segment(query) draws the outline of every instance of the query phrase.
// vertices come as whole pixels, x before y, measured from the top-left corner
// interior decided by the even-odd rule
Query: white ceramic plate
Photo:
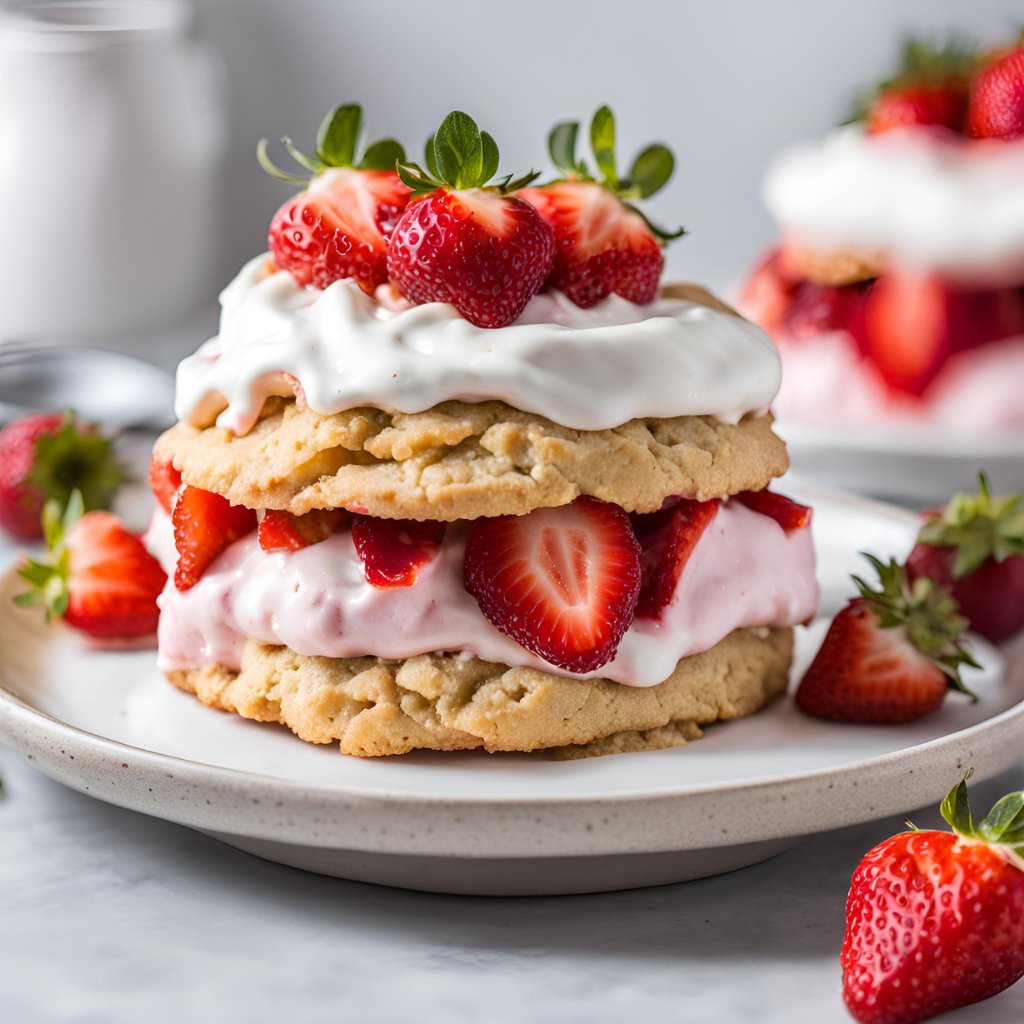
[[[969,680],[982,699],[974,705],[954,694],[940,711],[906,728],[845,726],[809,719],[785,699],[751,718],[708,728],[704,739],[680,749],[564,762],[531,755],[432,754],[363,761],[303,743],[283,729],[212,711],[164,681],[155,670],[153,652],[89,652],[69,630],[47,630],[31,610],[15,609],[8,599],[17,581],[10,574],[0,586],[0,734],[44,772],[82,792],[213,834],[235,846],[296,866],[357,879],[441,891],[505,894],[595,891],[669,882],[725,871],[768,857],[805,835],[936,802],[970,764],[985,778],[1015,761],[1024,739],[1024,671],[1004,672],[1000,653],[982,644],[985,669]],[[815,497],[815,528],[825,609],[834,609],[849,590],[848,572],[859,568],[856,550],[905,554],[917,524],[906,512],[857,499]],[[825,625],[800,633],[801,662],[805,663]]]
[[[1024,491],[1024,431],[974,435],[896,424],[875,428],[832,428],[800,423],[780,418],[775,425],[778,433],[786,441],[794,471],[815,483],[922,505],[944,503],[956,490],[976,491],[978,469],[986,469],[999,492]]]

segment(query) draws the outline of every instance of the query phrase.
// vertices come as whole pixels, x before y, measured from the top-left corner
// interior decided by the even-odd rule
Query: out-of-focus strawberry
[[[787,271],[781,250],[776,249],[769,252],[757,266],[745,285],[739,301],[739,307],[744,316],[756,323],[772,335],[780,330],[792,307],[799,282]]]
[[[14,421],[0,430],[0,527],[19,540],[34,540],[43,537],[41,515],[46,502],[53,498],[64,508],[76,488],[81,493],[86,510],[107,507],[126,476],[113,457],[110,440],[102,436],[94,425],[79,420],[71,414],[31,414]]]
[[[967,105],[966,95],[959,85],[952,87],[942,84],[934,85],[925,84],[899,88],[888,89],[880,94],[867,114],[866,131],[874,134],[909,125],[942,126],[958,132],[961,127]]]
[[[187,484],[176,500],[172,515],[175,545],[178,556],[174,578],[175,587],[181,591],[189,589],[199,582],[208,567],[228,546],[257,528],[256,512],[241,505],[233,505],[222,496]]]
[[[1024,47],[1019,47],[984,69],[975,77],[971,85],[969,104],[965,124],[965,134],[977,138],[1018,139],[1024,137]]]
[[[18,573],[34,588],[14,599],[19,605],[45,604],[48,619],[53,616],[62,617],[67,624],[91,636],[104,639],[133,638],[153,634],[160,616],[156,601],[168,578],[157,560],[148,552],[137,535],[127,531],[116,516],[104,511],[84,512],[84,503],[79,491],[73,491],[62,518],[59,503],[52,499],[46,506],[43,517],[50,556],[46,562],[27,560]]]
[[[273,177],[292,182],[309,182],[307,189],[287,202],[276,213],[269,228],[268,245],[277,268],[289,271],[300,284],[323,289],[340,279],[353,279],[369,294],[387,280],[386,253],[388,240],[409,198],[410,190],[399,181],[395,165],[405,159],[403,147],[390,138],[371,144],[356,164],[362,125],[362,108],[357,104],[346,104],[333,109],[320,126],[315,154],[312,158],[297,151],[288,139],[283,140],[292,156],[313,177],[286,174],[271,163],[266,152],[266,139],[261,141],[258,153],[261,164]]]

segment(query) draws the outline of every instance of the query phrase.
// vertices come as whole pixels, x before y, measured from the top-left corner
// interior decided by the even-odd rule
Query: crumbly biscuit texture
[[[657,687],[635,688],[600,679],[582,680],[559,677],[528,668],[512,668],[461,655],[429,654],[394,662],[375,658],[338,659],[299,655],[287,648],[246,644],[240,673],[217,666],[168,674],[171,681],[208,705],[255,720],[282,723],[310,743],[338,743],[342,753],[366,757],[406,753],[415,749],[511,751],[550,750],[560,758],[674,746],[700,736],[700,724],[752,714],[785,690],[793,643],[791,629],[736,630],[708,651],[682,659],[671,676]]]
[[[852,249],[817,249],[788,245],[784,251],[785,263],[790,272],[825,287],[842,287],[871,280],[881,275],[886,267],[883,253]]]
[[[706,416],[635,420],[611,430],[576,431],[494,400],[476,404],[451,401],[416,414],[390,413],[367,407],[326,416],[282,399],[270,399],[253,431],[239,438],[219,427],[199,429],[182,422],[163,435],[156,446],[159,457],[170,458],[188,483],[215,492],[250,508],[286,509],[298,515],[315,508],[344,507],[378,517],[451,520],[528,512],[536,508],[563,505],[585,493],[640,512],[658,510],[667,496],[680,494],[701,499],[763,488],[789,467],[785,444],[771,431],[772,416],[748,417],[734,426]]]

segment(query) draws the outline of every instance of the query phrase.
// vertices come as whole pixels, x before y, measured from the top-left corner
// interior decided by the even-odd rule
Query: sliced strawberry
[[[16,598],[18,604],[47,603],[47,615],[60,615],[72,627],[97,638],[131,638],[149,635],[156,630],[159,614],[156,601],[168,578],[159,563],[146,549],[139,538],[125,529],[118,518],[108,512],[94,511],[81,515],[82,505],[78,491],[72,496],[63,524],[53,523],[48,530],[51,558],[48,563],[29,561],[19,572],[35,589]]]
[[[767,254],[756,268],[745,286],[740,299],[740,307],[744,315],[772,334],[781,328],[793,306],[799,282],[788,273],[780,250],[773,250]]]
[[[634,513],[630,517],[634,531],[642,549],[641,560],[642,582],[636,609],[636,616],[658,619],[674,598],[680,577],[698,541],[716,516],[720,503],[717,499],[701,502],[690,499],[681,499],[676,504],[653,513],[641,514]]]
[[[903,569],[894,561],[886,566],[872,558],[883,585],[877,592],[855,577],[863,596],[851,600],[836,616],[817,655],[801,681],[795,699],[805,711],[817,717],[839,721],[880,724],[910,722],[939,708],[951,687],[965,690],[959,676],[959,664],[976,664],[959,642],[967,623],[956,611],[956,603],[948,592],[931,585],[908,587]]]
[[[176,588],[181,591],[189,589],[199,581],[211,563],[230,545],[257,527],[257,517],[254,511],[243,506],[232,505],[225,497],[187,484],[178,497],[172,515],[175,544],[178,556],[174,579]]]
[[[902,88],[895,88],[882,91],[868,112],[866,130],[870,133],[877,133],[908,125],[944,126],[955,131],[960,131],[967,105],[967,99],[963,88],[958,84],[921,84]]]
[[[288,550],[297,550],[320,542],[348,528],[352,521],[352,514],[344,509],[333,509],[313,510],[298,517],[285,511],[267,509],[258,528],[258,543],[263,551]]]
[[[356,550],[364,565],[365,578],[373,587],[386,588],[411,587],[416,581],[419,570],[438,555],[445,530],[445,523],[432,521],[394,520],[356,515],[352,527],[352,537]]]
[[[182,483],[182,473],[175,469],[170,459],[159,459],[154,451],[151,459],[149,469],[149,480],[152,491],[162,508],[170,515],[173,511],[174,504]]]
[[[569,505],[536,510],[524,516],[502,516],[477,520],[468,534],[465,557],[465,582],[487,619],[530,652],[565,670],[581,673],[593,671],[611,660],[633,617],[640,586],[640,550],[625,512],[618,506],[583,495]]]
[[[806,280],[796,286],[793,299],[781,326],[788,337],[800,340],[835,331],[848,330],[865,294],[866,285],[856,284],[839,287],[828,287]]]
[[[971,85],[969,105],[965,123],[965,134],[977,138],[1018,139],[1024,137],[1024,46],[1014,50],[986,68],[977,75]]]
[[[810,507],[801,505],[782,495],[764,489],[760,491],[748,491],[737,494],[734,499],[756,512],[774,519],[786,532],[810,526],[813,511]]]

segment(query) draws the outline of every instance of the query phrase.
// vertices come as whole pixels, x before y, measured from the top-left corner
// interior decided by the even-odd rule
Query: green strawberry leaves
[[[910,586],[903,567],[892,558],[887,565],[868,553],[862,553],[878,574],[880,589],[874,588],[856,574],[852,577],[864,599],[875,613],[880,629],[903,627],[908,638],[917,650],[931,661],[949,677],[951,687],[971,696],[976,702],[977,697],[966,688],[960,676],[960,667],[965,664],[976,668],[980,666],[960,641],[968,626],[968,620],[958,612],[958,604],[949,592],[926,577],[919,577]]]
[[[50,557],[46,562],[29,559],[18,569],[18,575],[28,583],[32,589],[13,597],[14,604],[25,607],[44,602],[47,621],[63,615],[67,610],[69,598],[67,584],[69,569],[70,554],[65,542],[67,535],[86,510],[82,494],[77,488],[71,493],[65,508],[55,499],[50,499],[44,507],[42,518],[43,531]]]
[[[1015,792],[1003,797],[992,808],[987,816],[977,823],[973,821],[970,807],[967,782],[973,775],[973,769],[969,769],[962,778],[950,791],[941,804],[941,815],[958,835],[988,843],[1011,848],[1019,855],[1023,852],[1024,842],[1024,792]]]
[[[619,181],[616,169],[615,150],[615,119],[609,107],[605,105],[596,111],[591,121],[590,132],[591,147],[598,167],[604,179],[603,183],[614,191],[619,189]]]
[[[979,493],[975,495],[958,492],[941,513],[925,523],[918,536],[918,542],[925,545],[957,548],[952,575],[958,579],[971,574],[990,558],[999,563],[1013,555],[1024,555],[1024,494],[1015,494],[996,499],[992,497],[987,474],[979,472]]]
[[[291,156],[309,174],[303,175],[291,174],[280,169],[268,158],[266,138],[261,140],[257,148],[257,156],[260,164],[267,173],[280,180],[306,184],[310,178],[329,168],[342,167],[354,167],[361,170],[394,170],[397,164],[405,160],[404,148],[395,140],[390,138],[379,140],[369,145],[357,163],[357,157],[363,129],[363,112],[360,104],[350,103],[337,106],[324,118],[319,128],[314,156],[308,156],[297,149],[288,137],[283,137],[282,142]]]
[[[514,191],[525,186],[537,177],[535,171],[514,180],[510,174],[489,185],[497,173],[499,162],[499,150],[493,138],[485,131],[481,131],[470,116],[460,111],[453,111],[447,116],[434,134],[428,139],[425,149],[426,170],[415,164],[402,162],[398,169],[400,179],[418,195],[442,188],[464,189],[490,187],[498,189],[503,193]]]

